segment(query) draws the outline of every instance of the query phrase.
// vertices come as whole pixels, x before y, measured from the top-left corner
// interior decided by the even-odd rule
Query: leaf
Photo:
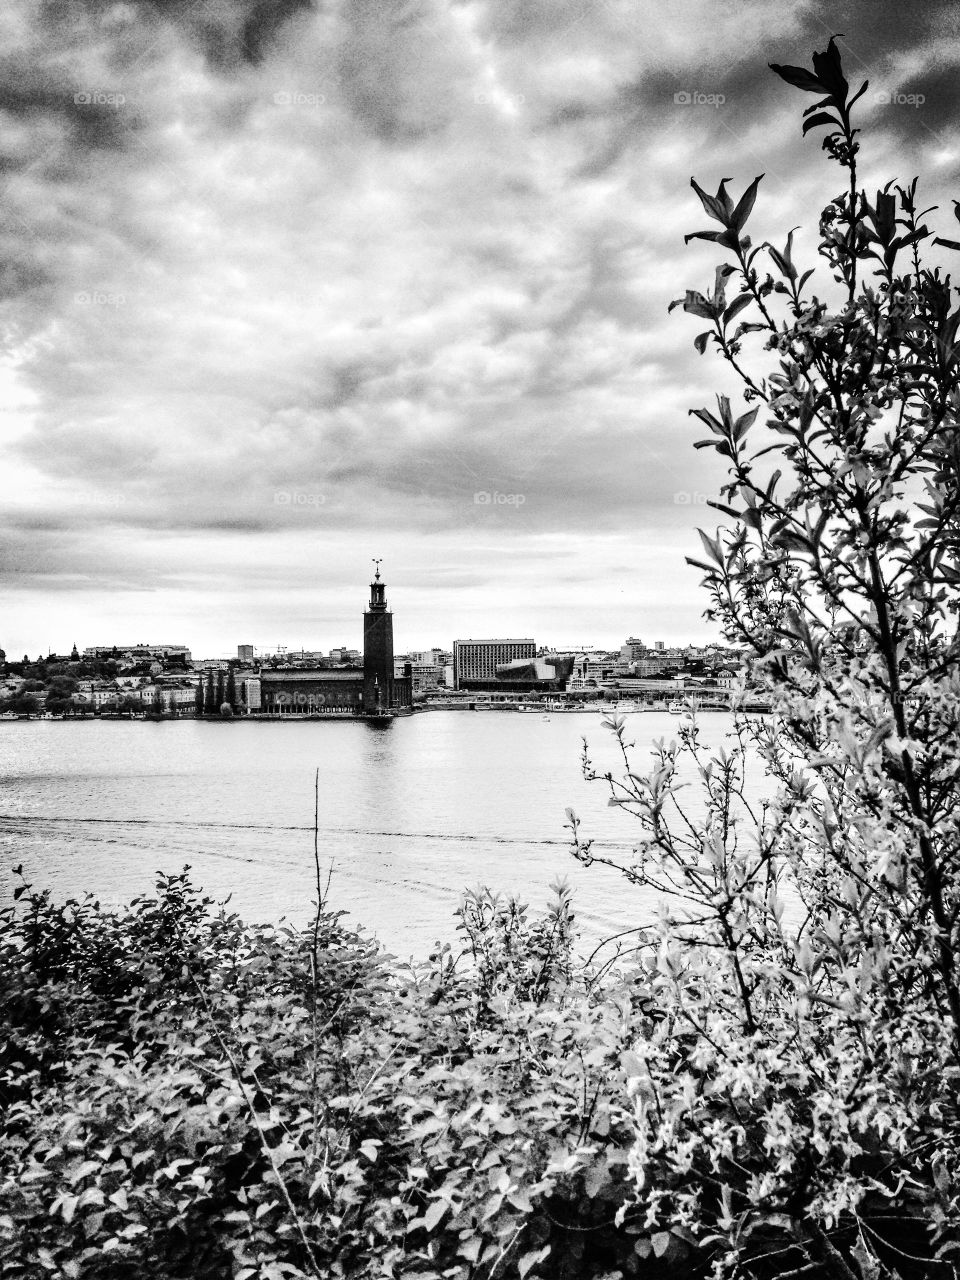
[[[688,313],[696,315],[702,318],[714,319],[718,313],[718,308],[700,293],[698,291],[688,290],[683,305],[683,310]]]
[[[631,1050],[626,1050],[621,1053],[620,1060],[621,1069],[627,1077],[640,1076],[646,1074],[646,1069],[643,1063],[637,1054]]]
[[[712,538],[702,530],[698,530],[701,541],[708,555],[718,567],[723,568],[724,564],[724,560],[720,546],[719,539]]]
[[[877,197],[875,224],[880,241],[885,246],[890,244],[896,234],[896,204],[894,195],[884,192],[878,192]]]
[[[100,1168],[100,1162],[93,1160],[88,1160],[82,1162],[70,1175],[68,1180],[70,1185],[74,1185],[83,1178],[96,1171]]]
[[[754,206],[757,194],[758,186],[764,175],[762,174],[757,176],[745,191],[730,217],[730,225],[738,232],[743,228]]]
[[[659,1232],[651,1235],[651,1243],[655,1257],[663,1257],[669,1249],[672,1241],[672,1234],[669,1232]]]
[[[759,404],[752,409],[748,411],[737,419],[733,425],[731,433],[734,442],[739,443],[747,433],[755,420],[759,411]]]
[[[818,113],[806,119],[803,125],[802,131],[804,135],[813,128],[823,125],[829,125],[839,132],[842,128],[841,122],[827,112],[818,112]]]
[[[598,1161],[588,1170],[584,1180],[584,1188],[587,1196],[593,1200],[608,1182],[609,1173],[606,1165]]]
[[[720,243],[725,233],[705,231],[703,232],[691,233],[684,236],[684,245],[689,244],[691,240],[700,239],[715,243]]]
[[[704,562],[691,557],[687,556],[684,561],[691,566],[702,570],[712,577],[716,577],[716,567],[709,565]]]
[[[804,91],[822,93],[826,87],[809,71],[803,68],[788,65],[774,64],[770,63],[769,68],[789,84]]]
[[[848,88],[848,84],[842,73],[842,68],[840,55],[835,43],[835,37],[831,35],[827,50],[822,53],[813,52],[813,69],[815,74],[827,90],[839,101],[845,99]]]
[[[705,211],[712,218],[725,226],[729,225],[728,220],[732,211],[732,203],[724,187],[729,179],[721,179],[716,196],[711,196],[700,187],[695,179],[691,177],[691,185],[698,195]]]
[[[521,1280],[523,1280],[532,1268],[549,1255],[551,1249],[551,1245],[547,1245],[538,1250],[528,1252],[520,1256],[518,1263],[518,1269]]]
[[[733,335],[733,340],[736,341],[742,336],[749,333],[762,331],[767,327],[761,323],[746,322],[738,325]]]
[[[753,297],[748,293],[743,293],[733,300],[726,309],[723,315],[723,323],[724,327],[751,303]]]
[[[68,1224],[73,1220],[80,1197],[72,1195],[65,1195],[61,1198],[60,1211],[64,1222]]]
[[[425,1211],[423,1220],[425,1229],[428,1233],[434,1231],[448,1210],[449,1206],[445,1200],[439,1199],[433,1202]]]
[[[849,101],[847,105],[848,113],[851,108],[867,90],[869,86],[869,80],[865,80],[857,92]]]

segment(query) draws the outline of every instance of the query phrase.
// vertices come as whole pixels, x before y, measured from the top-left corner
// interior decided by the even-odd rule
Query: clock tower
[[[366,715],[389,711],[394,701],[394,659],[392,614],[387,608],[384,583],[380,577],[380,559],[375,559],[375,576],[370,585],[370,602],[364,615],[363,710]]]

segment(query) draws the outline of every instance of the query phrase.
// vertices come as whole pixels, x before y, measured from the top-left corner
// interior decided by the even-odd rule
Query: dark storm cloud
[[[227,69],[243,63],[259,63],[282,33],[283,27],[291,18],[314,9],[313,0],[213,0],[199,5],[195,0],[132,0],[124,6],[105,6],[101,0],[48,0],[39,7],[38,18],[44,29],[53,36],[69,38],[76,33],[79,13],[83,15],[93,28],[108,32],[118,30],[117,53],[121,59],[131,49],[130,29],[155,33],[167,25],[181,29],[216,67]]]

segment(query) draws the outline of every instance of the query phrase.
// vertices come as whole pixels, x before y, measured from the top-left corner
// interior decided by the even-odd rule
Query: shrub
[[[158,880],[157,893],[114,913],[90,900],[60,904],[22,884],[17,906],[3,914],[0,947],[4,1049],[0,1064],[0,1273],[16,1280],[38,1277],[348,1277],[563,1278],[638,1274],[645,1253],[671,1267],[687,1242],[668,1232],[650,1237],[634,1214],[621,1228],[613,1220],[627,1198],[632,1116],[626,1094],[627,1046],[649,1019],[635,973],[608,973],[604,987],[571,959],[572,920],[565,886],[542,918],[479,889],[461,907],[462,953],[447,945],[417,969],[404,969],[325,910],[307,930],[246,925],[193,890],[186,873]]]
[[[957,1267],[960,1136],[956,1106],[960,1039],[960,776],[956,756],[960,703],[957,632],[960,471],[957,335],[960,319],[950,278],[921,258],[933,238],[919,207],[916,182],[867,195],[857,184],[858,133],[850,112],[867,85],[851,94],[833,39],[811,68],[773,66],[785,81],[820,98],[805,113],[804,130],[827,129],[824,148],[848,179],[820,216],[825,289],[794,261],[792,240],[754,245],[744,231],[759,191],[759,177],[735,201],[722,181],[715,196],[692,183],[716,229],[693,234],[725,251],[712,289],[673,303],[710,323],[695,341],[702,354],[711,344],[743,382],[745,413],[720,396],[716,410],[695,410],[729,472],[716,507],[731,524],[703,534],[705,584],[726,637],[749,647],[749,679],[769,691],[775,713],[768,722],[742,721],[730,749],[708,757],[691,716],[674,743],[659,743],[649,772],[633,771],[623,721],[613,722],[628,767],[623,777],[603,775],[613,802],[637,814],[643,831],[636,860],[620,868],[630,881],[657,890],[667,905],[653,933],[648,976],[661,1014],[654,1033],[635,1045],[633,1184],[648,1224],[691,1230],[720,1274],[892,1277],[952,1275]],[[777,790],[772,803],[753,805],[744,774],[758,753]],[[706,814],[699,819],[678,795],[682,757],[699,772]],[[776,369],[761,378],[751,343],[774,355]],[[588,863],[596,857],[572,814],[576,851]]]

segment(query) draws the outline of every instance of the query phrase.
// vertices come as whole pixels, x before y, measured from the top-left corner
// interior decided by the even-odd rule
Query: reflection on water
[[[590,715],[529,716],[456,712],[421,714],[378,729],[360,722],[0,722],[0,901],[13,891],[9,869],[20,861],[35,887],[50,887],[59,898],[89,890],[113,904],[150,889],[157,870],[176,871],[190,863],[195,881],[251,919],[306,921],[313,896],[314,771],[319,769],[319,844],[322,868],[334,867],[329,902],[378,935],[395,954],[423,956],[435,940],[453,936],[455,907],[464,889],[481,884],[520,896],[535,908],[547,902],[549,882],[564,875],[575,888],[575,908],[584,937],[592,942],[651,919],[655,904],[604,867],[582,868],[569,853],[564,809],[574,807],[598,850],[629,857],[637,822],[608,803],[602,785],[584,783],[580,773],[581,738],[587,735],[595,766],[617,772],[620,760],[612,734]],[[665,713],[630,718],[637,766],[645,770],[651,740],[676,735],[676,719]],[[719,746],[731,727],[728,715],[702,716],[701,739]]]

